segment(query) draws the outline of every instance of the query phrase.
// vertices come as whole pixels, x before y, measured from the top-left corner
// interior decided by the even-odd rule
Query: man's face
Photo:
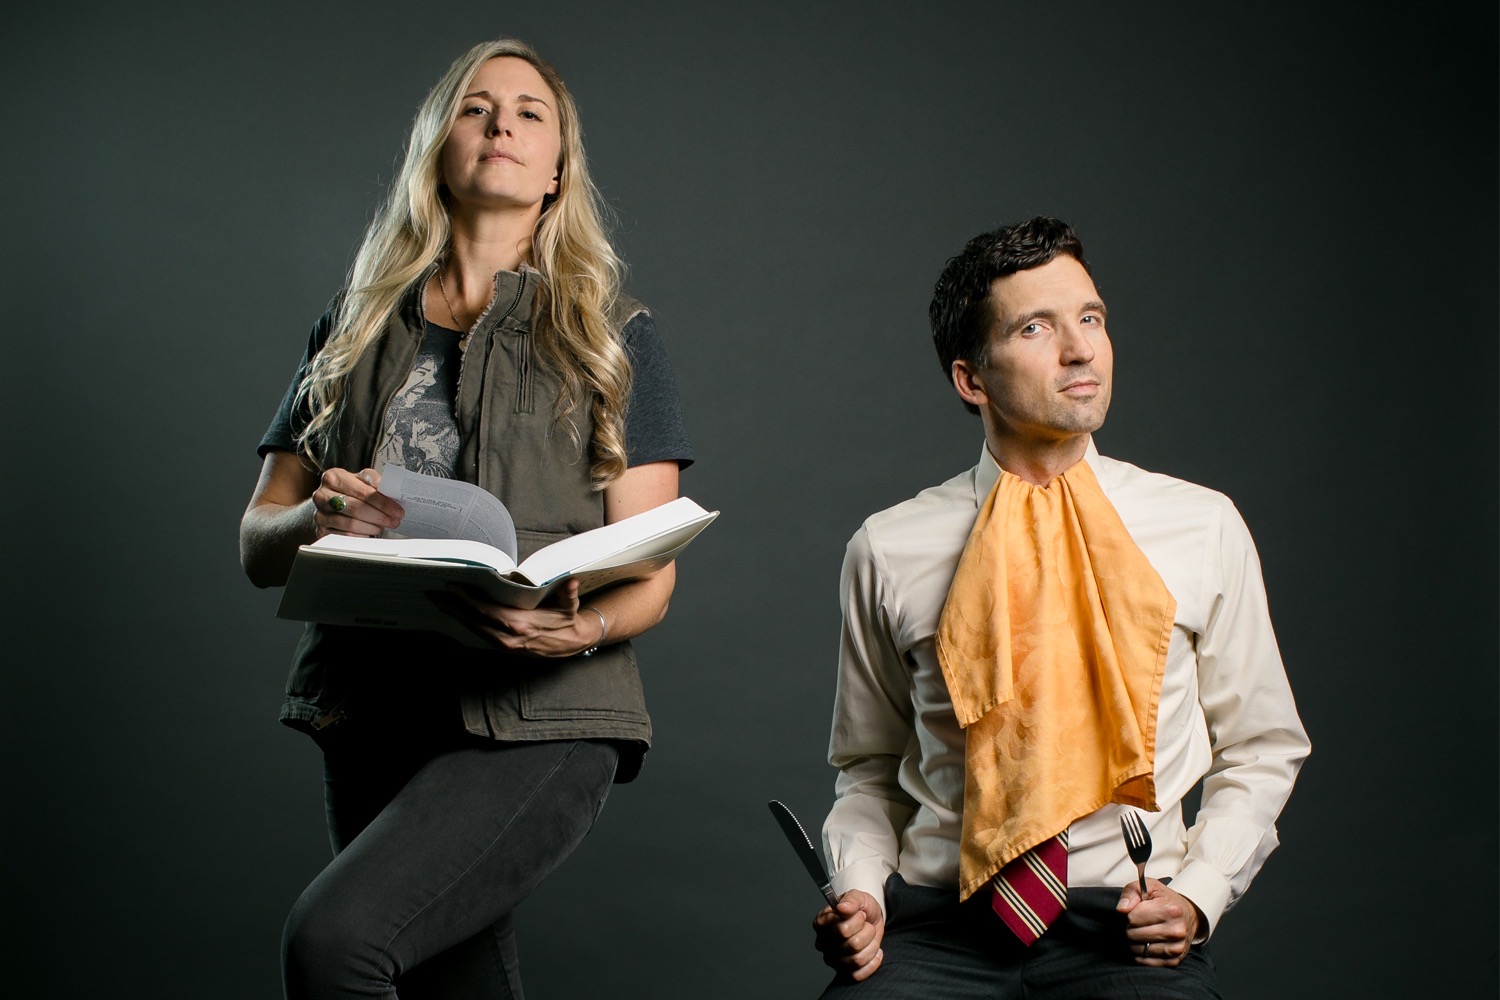
[[[408,404],[425,393],[426,389],[434,385],[436,381],[435,373],[437,366],[436,362],[430,359],[424,359],[410,371],[399,396],[411,396]]]
[[[988,435],[1012,446],[1052,444],[1091,433],[1102,425],[1110,402],[1112,378],[1112,347],[1105,328],[1105,308],[1088,273],[1076,259],[1061,255],[1045,265],[998,278],[992,285],[991,300],[994,323],[990,331],[986,362],[975,368],[956,361],[954,374],[961,396],[981,407]]]

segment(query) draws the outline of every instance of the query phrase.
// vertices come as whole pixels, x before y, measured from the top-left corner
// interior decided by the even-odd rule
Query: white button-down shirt
[[[1173,879],[1172,888],[1194,902],[1213,926],[1244,891],[1277,842],[1275,823],[1310,745],[1295,708],[1270,622],[1258,559],[1248,531],[1229,499],[1214,491],[1099,456],[1091,441],[1085,457],[1132,537],[1157,570],[1178,604],[1159,701],[1155,761],[1159,813],[1144,814],[1154,846],[1148,876]],[[977,512],[1000,473],[987,449],[974,469],[869,518],[849,543],[841,580],[844,623],[829,757],[840,772],[823,836],[839,893],[858,887],[882,902],[886,876],[898,871],[909,884],[957,887],[966,748],[936,656],[934,637],[943,604]],[[1136,877],[1121,836],[1118,805],[1110,805],[1075,821],[1069,828],[1069,885],[1121,887]],[[1191,828],[1184,824],[1181,801],[1202,778],[1202,803]]]

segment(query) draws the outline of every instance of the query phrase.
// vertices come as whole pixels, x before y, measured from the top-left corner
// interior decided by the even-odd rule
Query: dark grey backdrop
[[[837,626],[835,586],[843,543],[863,517],[963,468],[979,454],[980,428],[950,397],[926,342],[925,305],[940,264],[977,230],[1043,211],[1079,225],[1110,308],[1120,386],[1100,446],[1110,454],[1222,489],[1236,499],[1259,540],[1278,630],[1316,751],[1282,821],[1283,847],[1214,942],[1231,996],[1405,996],[1438,975],[1441,996],[1493,995],[1496,973],[1496,8],[1481,2],[1348,16],[1345,5],[904,4],[764,5],[726,13],[700,5],[364,3],[30,5],[4,16],[6,465],[3,859],[8,995],[263,998],[277,995],[277,941],[285,909],[326,860],[316,752],[274,720],[295,626],[272,619],[276,595],[252,590],[235,564],[236,523],[258,469],[253,447],[388,178],[414,106],[450,59],[475,39],[514,32],[554,58],[580,99],[595,174],[615,208],[634,293],[658,310],[700,457],[683,489],[725,515],[685,558],[669,622],[640,643],[659,738],[640,783],[618,790],[589,842],[521,913],[525,969],[534,997],[807,997],[824,981],[806,925],[818,902],[763,807],[774,795],[818,823],[832,795],[824,754]]]

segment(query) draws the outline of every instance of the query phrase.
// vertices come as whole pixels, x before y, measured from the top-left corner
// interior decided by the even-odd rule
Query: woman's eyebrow
[[[517,95],[515,99],[517,103],[539,103],[550,109],[550,104],[544,99],[523,93]],[[463,100],[474,98],[482,98],[495,103],[495,98],[488,90],[478,90],[464,95]]]

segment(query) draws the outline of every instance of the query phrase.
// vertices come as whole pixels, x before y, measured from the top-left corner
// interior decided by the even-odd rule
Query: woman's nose
[[[489,135],[492,137],[502,134],[511,134],[511,129],[508,120],[505,119],[502,112],[497,112],[490,117],[489,128]]]

